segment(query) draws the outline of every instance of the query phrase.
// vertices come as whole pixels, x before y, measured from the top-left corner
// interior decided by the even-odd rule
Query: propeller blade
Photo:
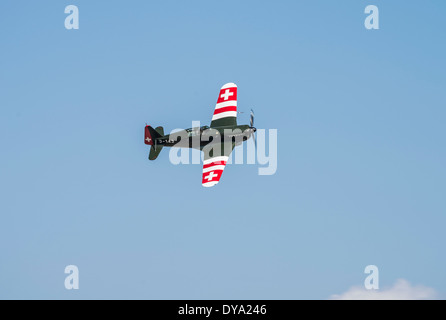
[[[251,108],[250,121],[250,127],[253,127],[254,123],[254,112]]]

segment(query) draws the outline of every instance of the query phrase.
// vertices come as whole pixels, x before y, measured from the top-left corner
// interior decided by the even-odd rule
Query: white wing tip
[[[224,89],[232,87],[236,87],[238,86],[234,83],[228,83],[224,85],[221,89]]]
[[[208,182],[202,183],[203,188],[204,187],[212,187],[218,183],[218,181],[210,181],[212,182]]]

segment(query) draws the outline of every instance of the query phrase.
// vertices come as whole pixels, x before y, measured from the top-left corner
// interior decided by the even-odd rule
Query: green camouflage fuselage
[[[231,142],[238,145],[250,138],[255,130],[247,125],[238,125],[234,126],[226,126],[210,128],[206,126],[183,130],[156,138],[153,143],[156,149],[158,146],[167,147],[194,148],[202,150],[207,145],[211,143],[220,143]]]

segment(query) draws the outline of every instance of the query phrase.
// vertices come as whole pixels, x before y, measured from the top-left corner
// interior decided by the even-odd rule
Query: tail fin
[[[154,160],[157,158],[163,147],[163,145],[161,144],[157,144],[155,140],[164,136],[164,132],[163,127],[158,127],[155,129],[148,125],[146,125],[145,130],[145,141],[144,141],[146,145],[151,145],[151,147],[149,155],[149,160]]]
[[[146,125],[145,130],[144,143],[147,145],[154,145],[154,140],[161,137],[163,136],[157,131],[150,126],[148,125]],[[159,126],[157,129],[160,128]]]

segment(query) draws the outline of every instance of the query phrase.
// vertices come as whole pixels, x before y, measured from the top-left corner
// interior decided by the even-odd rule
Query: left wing
[[[210,126],[213,128],[215,127],[228,126],[237,126],[237,88],[236,84],[232,83],[226,83],[220,90],[216,105]]]
[[[208,153],[205,147],[203,150],[205,155],[204,158],[203,166],[202,185],[205,187],[211,187],[217,184],[220,179],[230,154],[234,148],[234,143],[219,143],[212,146],[214,150],[220,148],[221,151],[219,155],[214,156],[213,149]]]

